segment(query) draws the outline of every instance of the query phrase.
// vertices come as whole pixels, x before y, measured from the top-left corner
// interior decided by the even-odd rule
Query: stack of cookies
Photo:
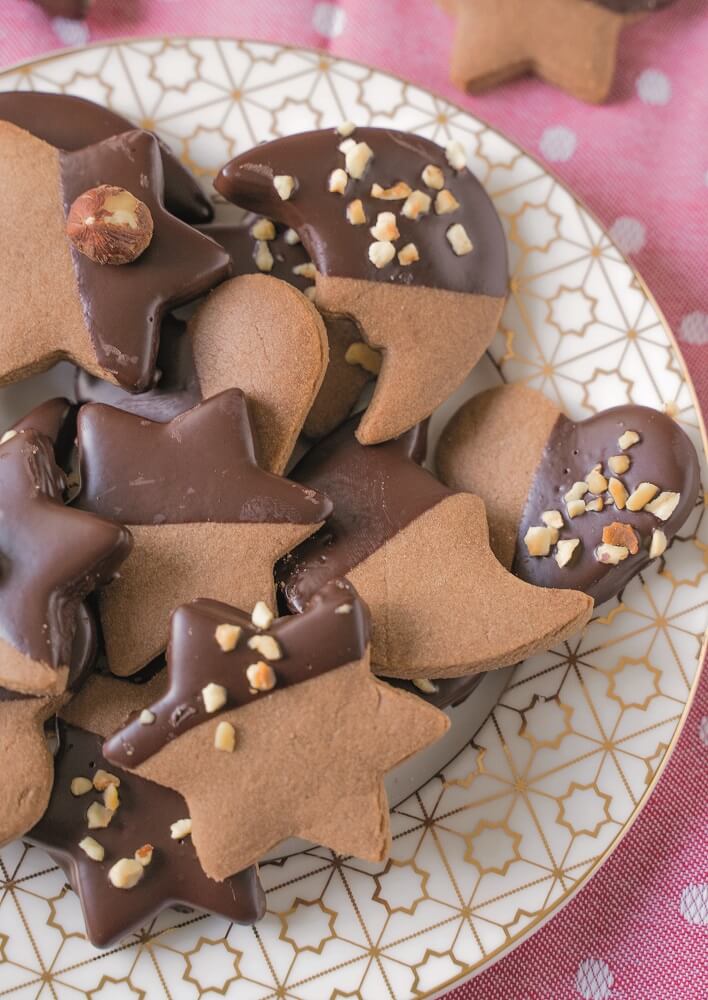
[[[266,911],[257,862],[286,838],[297,835],[343,854],[381,862],[391,844],[383,775],[446,733],[445,708],[469,696],[484,671],[512,664],[582,631],[594,609],[664,553],[698,499],[698,460],[686,436],[668,416],[639,406],[620,407],[577,424],[525,386],[500,386],[466,402],[444,429],[435,456],[427,456],[427,418],[463,383],[495,335],[507,289],[506,241],[500,219],[455,141],[444,148],[418,136],[348,124],[265,143],[224,165],[214,185],[221,196],[246,212],[237,223],[213,222],[210,201],[157,137],[88,102],[62,95],[4,94],[0,97],[0,274],[6,298],[0,322],[0,384],[9,386],[67,359],[76,366],[73,400],[49,398],[5,432],[0,443],[0,737],[5,754],[0,793],[0,844],[24,835],[54,856],[80,897],[89,939],[100,947],[116,941],[167,905],[181,904],[251,924]]]

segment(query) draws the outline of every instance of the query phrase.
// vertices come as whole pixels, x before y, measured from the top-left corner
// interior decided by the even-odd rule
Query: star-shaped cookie
[[[101,754],[102,740],[123,722],[127,714],[142,707],[154,693],[155,684],[140,685],[96,675],[67,709],[58,726],[59,743],[54,762],[54,784],[46,812],[27,838],[47,850],[62,868],[81,901],[88,939],[97,947],[105,947],[145,925],[164,908],[178,904],[212,912],[237,923],[248,924],[258,921],[265,913],[265,897],[254,866],[219,883],[204,874],[190,838],[172,839],[171,825],[189,817],[186,803],[178,793],[109,764]],[[105,828],[88,829],[86,812],[94,801],[102,804],[100,771],[118,778],[118,805]],[[152,850],[141,878],[132,888],[119,889],[111,881],[109,872],[120,859],[131,859],[147,844]],[[76,778],[87,778],[82,796],[71,792]],[[85,838],[90,836],[100,848],[87,854]],[[90,786],[95,780],[99,789]]]
[[[16,432],[0,446],[0,548],[3,570],[0,582],[0,684],[11,689],[36,694],[61,694],[69,681],[73,647],[82,600],[97,587],[109,582],[131,549],[131,533],[113,521],[67,507],[62,500],[64,477],[55,464],[50,441],[31,430]]]
[[[278,568],[278,578],[289,606],[297,611],[330,579],[347,576],[369,606],[373,619],[372,668],[377,674],[414,679],[454,677],[515,663],[579,631],[589,619],[593,600],[576,591],[539,589],[517,579],[498,562],[489,546],[487,521],[482,501],[471,493],[453,492],[420,467],[426,448],[426,427],[419,426],[392,442],[364,447],[355,439],[356,416],[313,448],[293,470],[292,477],[307,486],[328,491],[335,511],[323,529],[296,549]]]
[[[101,598],[100,609],[109,666],[119,676],[134,673],[155,657],[166,645],[169,615],[178,604],[203,596],[251,607],[260,600],[274,606],[273,563],[318,528],[332,510],[329,501],[315,491],[261,470],[256,462],[246,399],[240,390],[230,388],[164,424],[97,403],[83,406],[78,419],[81,489],[74,503],[80,507],[131,525],[135,548],[114,586]]]
[[[369,670],[367,608],[345,581],[332,581],[307,604],[302,614],[280,618],[260,631],[247,614],[217,602],[200,600],[177,609],[172,618],[168,662],[170,686],[166,695],[148,707],[156,721],[146,726],[137,717],[105,742],[104,754],[109,761],[179,791],[188,802],[193,842],[205,871],[218,880],[254,862],[281,841],[295,834],[341,852],[377,862],[387,855],[390,843],[388,810],[382,778],[385,772],[442,736],[450,724],[446,716],[412,696],[378,681]],[[229,652],[221,648],[226,635],[237,638]]]
[[[150,133],[134,130],[74,152],[61,151],[7,122],[0,122],[0,179],[4,208],[0,221],[0,282],[4,290],[4,305],[0,325],[0,385],[46,369],[64,358],[99,376],[112,379],[133,391],[142,391],[152,383],[159,340],[160,320],[168,309],[194,299],[228,275],[229,257],[219,246],[167,212],[162,202],[163,176],[158,141]],[[73,246],[66,231],[68,211],[79,196],[104,184],[124,191],[147,207],[153,218],[152,238],[143,253],[130,263],[111,264],[98,263]]]
[[[614,75],[620,33],[625,24],[647,12],[668,4],[673,0],[438,0],[443,9],[456,18],[455,33],[451,63],[451,79],[456,85],[470,93],[480,92],[524,74],[531,73],[581,99],[591,102],[601,102],[608,96]]]

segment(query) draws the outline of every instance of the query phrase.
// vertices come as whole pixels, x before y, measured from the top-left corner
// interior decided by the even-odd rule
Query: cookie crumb
[[[231,652],[236,648],[241,634],[241,627],[225,623],[217,626],[214,635],[217,643],[223,652]]]
[[[640,436],[635,430],[627,430],[622,434],[618,440],[618,445],[621,450],[624,451],[628,449],[640,441]]]
[[[667,537],[663,530],[659,529],[654,529],[652,535],[649,553],[650,560],[657,558],[663,554],[667,547],[668,542]]]
[[[226,721],[220,721],[216,728],[214,738],[214,747],[218,750],[231,753],[234,752],[236,743],[236,734],[234,726],[230,723]]]
[[[611,456],[608,460],[608,466],[614,475],[622,475],[629,470],[631,463],[629,456],[622,454],[624,455]]]
[[[423,183],[429,188],[440,191],[444,186],[444,174],[441,168],[432,164],[428,164],[423,169],[421,176]]]
[[[282,651],[277,641],[274,637],[267,635],[256,635],[249,638],[248,643],[249,648],[257,651],[268,660],[278,660],[282,658]]]
[[[275,227],[272,221],[266,218],[260,218],[252,226],[250,232],[253,238],[260,240],[267,241],[275,239],[276,235]]]
[[[647,511],[663,521],[668,520],[676,508],[679,502],[681,493],[665,491],[660,493],[657,498],[646,504],[645,509]]]
[[[274,688],[277,680],[276,675],[272,667],[267,663],[263,661],[258,661],[247,668],[246,673],[247,679],[251,688],[255,691],[268,691]]]
[[[445,152],[446,158],[449,164],[454,170],[458,172],[464,169],[467,165],[467,160],[465,151],[462,143],[456,140],[450,140],[446,146]]]
[[[347,173],[356,180],[361,179],[369,163],[373,156],[373,151],[366,142],[358,142],[347,153],[345,157],[345,162]]]
[[[382,363],[382,358],[381,354],[370,347],[364,341],[359,341],[350,345],[347,349],[345,355],[345,362],[351,365],[358,365],[373,374],[378,375],[380,371]]]
[[[103,862],[105,855],[105,850],[101,844],[97,842],[94,838],[87,836],[80,841],[78,845],[81,850],[92,860],[99,862]]]
[[[295,188],[295,178],[290,175],[275,175],[273,179],[273,184],[280,198],[285,201],[290,199]]]
[[[401,266],[408,266],[420,260],[420,256],[417,248],[414,243],[407,243],[398,253],[398,261]]]
[[[351,225],[361,225],[366,223],[366,216],[361,199],[356,199],[347,204],[346,213],[347,219]]]
[[[258,601],[254,606],[251,617],[252,624],[257,628],[265,630],[270,628],[275,616],[268,606],[264,601]]]
[[[225,687],[212,682],[206,685],[201,692],[202,698],[206,712],[211,713],[217,711],[225,705],[227,700],[227,691]]]
[[[395,255],[395,248],[392,242],[388,241],[377,241],[369,245],[368,255],[371,262],[377,269],[381,269],[389,264],[393,259]]]
[[[429,212],[431,204],[431,197],[427,194],[419,190],[415,190],[409,195],[401,209],[401,214],[405,217],[414,221],[418,219],[421,215],[425,215]]]
[[[435,200],[435,211],[437,215],[451,214],[459,209],[460,205],[456,198],[452,194],[449,190],[445,189],[438,193]]]
[[[71,794],[76,797],[84,795],[93,789],[93,785],[91,780],[83,776],[79,776],[72,779],[70,786]]]
[[[462,256],[468,254],[474,250],[473,245],[470,240],[464,227],[461,223],[456,223],[447,230],[446,236],[450,245],[457,256]]]
[[[649,503],[659,492],[659,488],[654,484],[647,482],[641,482],[629,496],[626,501],[626,508],[633,512],[639,511],[645,508]]]
[[[176,821],[170,825],[170,835],[172,840],[182,840],[191,834],[192,830],[192,823],[191,818],[185,818]]]
[[[114,887],[121,889],[130,889],[136,886],[140,881],[144,875],[144,868],[142,864],[134,859],[123,858],[118,861],[109,869],[108,874],[109,880]]]
[[[557,542],[555,558],[557,565],[561,568],[565,567],[571,560],[576,550],[580,544],[580,540],[576,537],[571,539],[562,539]]]
[[[396,223],[396,217],[394,213],[390,212],[379,212],[377,218],[375,225],[369,229],[371,234],[377,241],[395,241],[401,236]]]
[[[341,168],[336,168],[330,173],[328,181],[328,190],[330,193],[345,194],[349,179],[347,172]]]

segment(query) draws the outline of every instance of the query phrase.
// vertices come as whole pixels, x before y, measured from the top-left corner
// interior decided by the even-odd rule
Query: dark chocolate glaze
[[[61,93],[45,93],[28,91],[0,92],[0,120],[7,120],[54,146],[66,150],[77,150],[134,129],[135,124],[112,111],[84,98]],[[169,211],[186,222],[194,224],[208,222],[213,216],[212,206],[195,179],[165,144],[160,141],[160,151],[164,169],[165,203]],[[75,5],[83,0],[53,0],[53,3]]]
[[[251,228],[260,216],[249,214],[240,223],[213,223],[199,227],[200,232],[210,237],[222,246],[231,257],[233,276],[260,272],[255,260],[258,241],[251,235]],[[303,291],[314,284],[313,280],[294,272],[295,267],[309,263],[310,259],[302,243],[291,245],[285,241],[284,236],[287,226],[276,225],[276,239],[267,242],[273,258],[273,268],[269,273]]]
[[[590,0],[590,1],[611,11],[620,14],[631,14],[655,11],[672,4],[675,0]]]
[[[338,148],[343,138],[333,129],[302,133],[262,144],[230,161],[218,175],[214,187],[228,200],[294,228],[321,274],[397,284],[423,286],[502,297],[507,289],[506,243],[502,225],[486,192],[468,168],[458,173],[449,166],[443,148],[423,137],[387,129],[357,128],[350,139],[368,143],[374,154],[361,180],[350,179],[344,196],[328,191],[328,178],[335,168],[344,168],[345,158]],[[375,182],[386,188],[401,180],[434,197],[436,192],[425,187],[420,174],[428,163],[442,168],[446,186],[462,206],[452,214],[436,215],[432,206],[430,213],[413,222],[399,214],[404,202],[371,198],[370,191]],[[396,212],[400,238],[396,243],[397,250],[412,241],[418,248],[421,260],[409,266],[400,266],[397,260],[379,270],[369,260],[368,249],[374,238],[369,231],[379,212]],[[448,228],[462,222],[475,249],[468,255],[456,256],[445,237]],[[272,183],[274,175],[293,175],[298,185],[288,201],[281,200]],[[363,201],[368,225],[351,225],[346,218],[346,204],[357,198]]]
[[[134,130],[74,152],[60,152],[59,158],[64,210],[67,214],[74,200],[85,191],[104,183],[125,188],[147,205],[153,217],[154,231],[149,247],[133,263],[116,266],[97,264],[71,246],[71,252],[86,323],[98,363],[115,377],[122,386],[133,391],[143,391],[152,384],[159,342],[160,324],[166,312],[201,295],[229,275],[229,257],[219,246],[168,212],[163,205],[163,174],[158,141],[151,133]]]
[[[0,636],[32,659],[57,667],[71,663],[77,614],[81,601],[97,586],[109,582],[130,551],[132,540],[128,531],[114,522],[66,507],[62,500],[64,478],[54,461],[51,442],[29,429],[19,433],[0,446]]]
[[[55,397],[37,405],[18,421],[12,425],[12,430],[34,430],[48,438],[53,443],[56,462],[63,469],[67,471],[75,444],[77,407],[65,398]]]
[[[81,489],[74,502],[79,508],[119,519],[125,524],[202,523],[282,523],[311,524],[324,520],[331,511],[331,503],[317,492],[258,468],[245,397],[239,389],[230,389],[208,399],[168,423],[159,423],[100,404],[89,404],[80,410],[78,424]]]
[[[344,576],[415,519],[452,493],[419,465],[425,457],[427,438],[427,423],[418,425],[397,439],[379,445],[363,446],[355,439],[355,431],[361,415],[356,415],[312,448],[290,474],[295,480],[313,489],[326,489],[334,505],[334,512],[325,525],[280,562],[276,568],[276,577],[291,610],[300,611],[316,591],[331,579]]]
[[[277,696],[282,689],[304,682],[363,657],[369,641],[370,625],[368,610],[349,583],[334,579],[313,597],[301,614],[285,616],[274,621],[268,632],[281,645],[282,659],[272,662],[278,681],[271,692],[256,692],[251,689],[246,676],[247,667],[263,657],[248,647],[248,639],[260,632],[251,624],[250,615],[219,602],[201,599],[179,607],[172,614],[167,658],[170,686],[166,696],[149,707],[156,717],[154,724],[144,725],[134,718],[105,742],[104,753],[108,760],[125,767],[136,767],[186,731],[223,713],[263,698]],[[227,691],[226,705],[216,713],[206,713],[201,696],[202,688],[211,683],[222,685]],[[215,628],[224,623],[237,625],[242,631],[236,648],[227,654],[222,651],[215,639]],[[336,610],[343,606],[350,609],[346,614]]]
[[[254,866],[219,883],[205,876],[189,837],[179,842],[170,838],[170,824],[188,816],[187,804],[177,792],[114,767],[101,756],[102,737],[60,721],[54,784],[48,808],[42,820],[28,833],[27,838],[45,849],[60,866],[80,898],[88,939],[97,947],[105,947],[148,923],[155,914],[177,903],[214,913],[240,924],[253,924],[265,914],[265,897]],[[108,828],[88,831],[85,813],[92,801],[101,800],[99,792],[76,797],[69,790],[74,776],[92,777],[97,769],[104,769],[120,778],[120,804]],[[154,846],[153,858],[140,882],[131,889],[119,890],[109,882],[108,871],[119,858],[131,858],[144,843]],[[103,846],[106,854],[102,863],[90,859],[78,845],[89,834]]]
[[[433,693],[424,693],[410,681],[397,678],[387,677],[383,678],[386,682],[415,695],[434,707],[442,710],[460,705],[470,696],[480,683],[484,675],[482,672],[476,674],[444,679],[437,679],[433,682],[437,690]]]
[[[609,409],[578,423],[561,414],[552,430],[536,471],[519,527],[513,571],[524,580],[538,586],[575,589],[587,593],[599,605],[618,594],[631,578],[647,566],[653,528],[662,529],[670,541],[688,517],[698,498],[700,485],[698,460],[693,445],[675,421],[654,409],[634,404]],[[608,458],[622,453],[617,441],[625,430],[636,430],[642,439],[626,452],[632,463],[627,473],[617,476],[630,493],[642,482],[654,483],[661,490],[681,493],[680,501],[670,518],[665,523],[647,511],[633,512],[610,505],[601,512],[588,512],[571,520],[567,516],[563,497],[576,481],[582,481],[595,464],[602,462],[603,473],[608,479],[612,474],[607,465]],[[580,538],[581,545],[567,566],[559,568],[553,556],[531,557],[523,540],[529,526],[542,524],[541,513],[552,508],[562,512],[566,521],[559,538]],[[640,550],[617,565],[602,564],[595,559],[594,550],[602,541],[603,527],[615,521],[629,523],[640,536]]]
[[[95,377],[81,369],[77,369],[75,383],[76,397],[79,403],[95,402],[103,403],[154,421],[166,422],[196,405],[202,399],[195,367],[191,340],[185,323],[170,314],[163,320],[160,332],[160,344],[157,357],[154,386],[142,393],[132,393],[113,383]]]

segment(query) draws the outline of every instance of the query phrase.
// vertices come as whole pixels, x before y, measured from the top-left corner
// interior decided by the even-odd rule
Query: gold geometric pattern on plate
[[[16,842],[0,853],[0,996],[195,997],[206,992],[238,998],[404,1000],[437,992],[504,952],[567,900],[604,858],[640,810],[680,732],[697,680],[707,621],[708,525],[703,501],[669,551],[598,613],[582,637],[515,667],[506,689],[476,733],[460,733],[460,752],[392,811],[392,860],[376,867],[314,847],[261,867],[270,910],[255,929],[235,927],[222,919],[168,910],[118,947],[98,953],[83,939],[78,901],[44,853]],[[603,230],[571,194],[534,159],[470,114],[410,84],[354,63],[265,43],[195,38],[121,42],[55,55],[1,74],[2,89],[41,89],[79,94],[107,104],[161,135],[206,184],[223,159],[272,136],[343,121],[410,129],[440,142],[458,138],[468,151],[470,165],[493,198],[507,232],[510,264],[509,299],[497,334],[474,385],[517,380],[541,390],[576,419],[627,400],[654,406],[676,418],[704,455],[701,421],[677,348],[650,294]]]

